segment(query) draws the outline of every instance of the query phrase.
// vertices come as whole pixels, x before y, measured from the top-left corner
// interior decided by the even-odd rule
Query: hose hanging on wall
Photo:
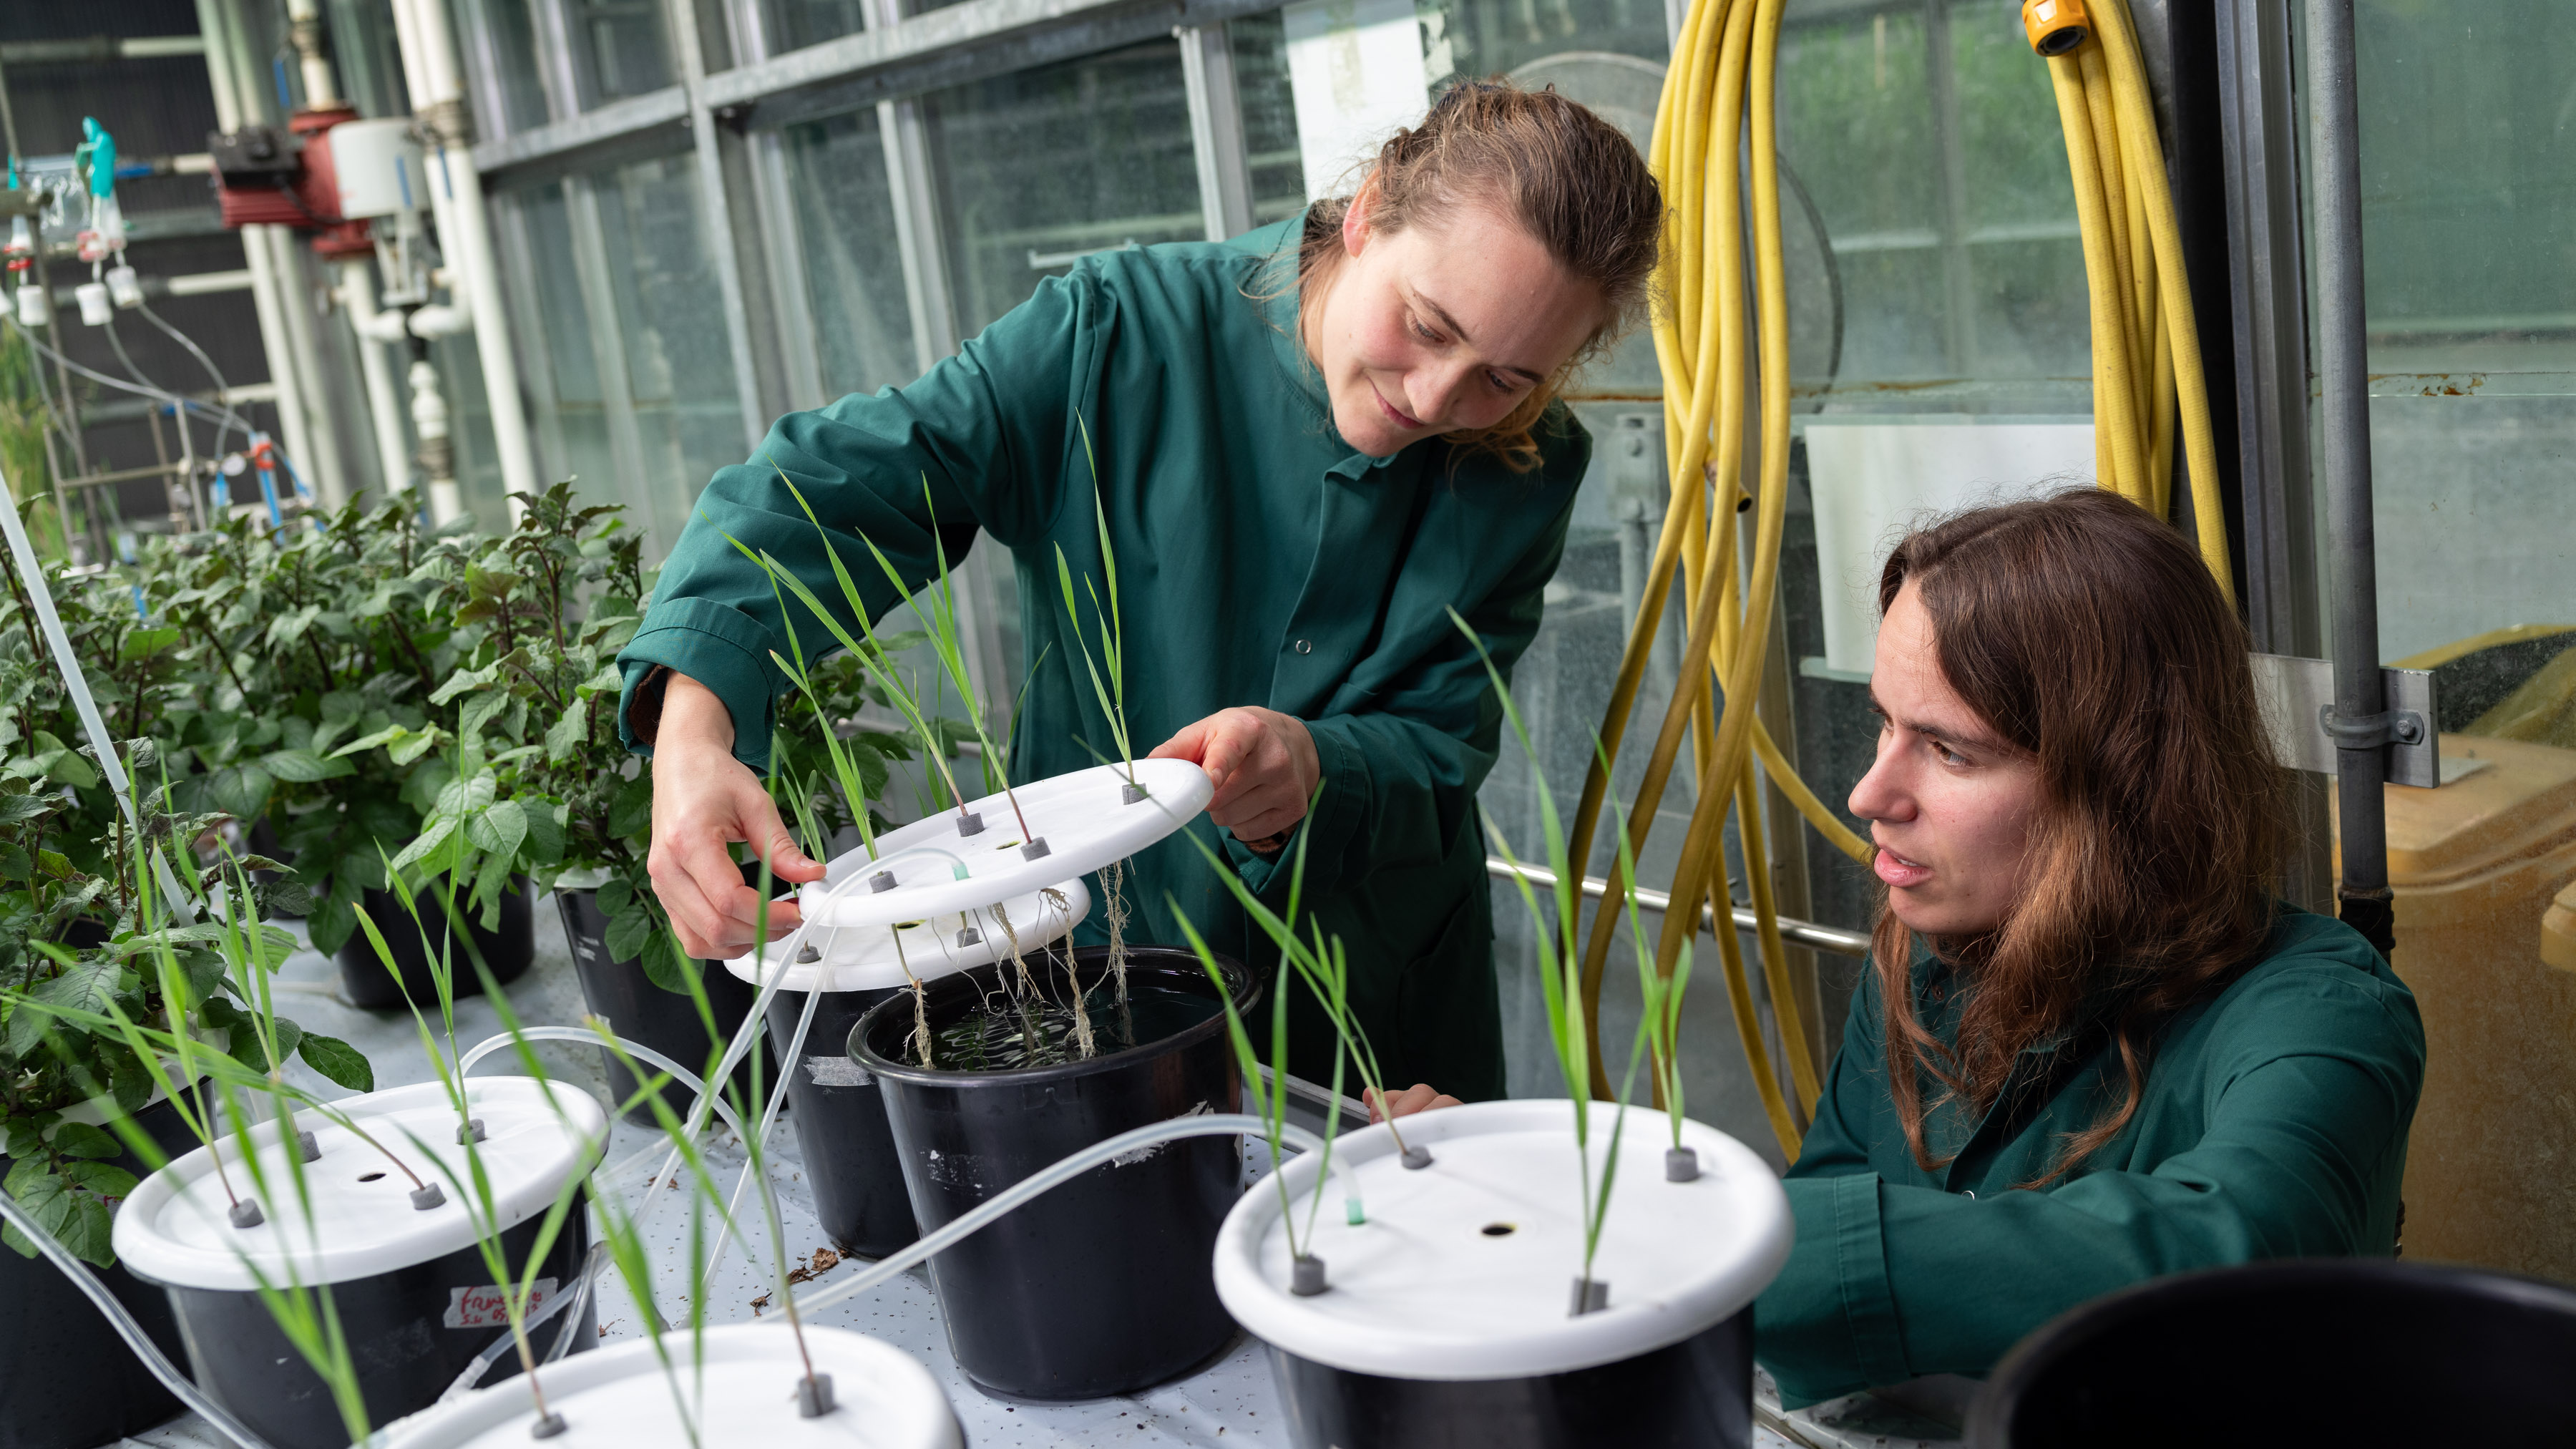
[[[2175,433],[2178,422],[2198,545],[2224,596],[2234,600],[2206,386],[2177,223],[2152,101],[2126,0],[2025,0],[2021,15],[2033,50],[2047,60],[2064,134],[2089,286],[2097,476],[2100,483],[2161,517],[2170,517]]]
[[[1819,1068],[1798,1011],[1776,913],[1754,763],[1826,840],[1858,862],[1874,852],[1801,781],[1753,712],[1771,635],[1786,498],[1790,409],[1775,87],[1783,0],[1698,0],[1678,36],[1657,111],[1648,162],[1664,189],[1670,220],[1653,338],[1664,383],[1667,457],[1675,488],[1645,587],[1647,600],[1667,598],[1679,570],[1689,624],[1682,671],[1626,819],[1641,851],[1688,735],[1699,789],[1674,869],[1656,964],[1668,976],[1710,900],[1730,909],[1724,827],[1734,814],[1768,996],[1796,1103],[1787,1101],[1758,1019],[1737,930],[1716,932],[1736,1030],[1767,1116],[1790,1161],[1819,1092]],[[2203,557],[2233,600],[2207,400],[2176,224],[2151,102],[2123,0],[2093,0],[2104,21],[2090,22],[2080,0],[2027,0],[2023,15],[2035,49],[2049,60],[2067,141],[2091,296],[2098,476],[2102,484],[2167,517],[2177,423]],[[1571,859],[1588,861],[1610,782],[1605,762],[1618,756],[1665,610],[1642,608],[1625,649],[1572,830]],[[1602,909],[1593,920],[1582,965],[1595,1092],[1610,1093],[1598,1043],[1599,1000],[1617,912]],[[1749,490],[1743,481],[1749,377],[1759,381],[1758,476]],[[1739,558],[1736,512],[1753,507],[1751,558]],[[1753,251],[1753,354],[1748,358],[1745,247]]]

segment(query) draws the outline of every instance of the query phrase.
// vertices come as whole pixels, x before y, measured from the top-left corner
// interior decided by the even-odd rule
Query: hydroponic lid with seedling
[[[544,1440],[553,1449],[672,1449],[711,1444],[756,1444],[768,1449],[964,1449],[954,1413],[929,1371],[899,1348],[853,1332],[807,1325],[802,1335],[815,1372],[831,1380],[834,1408],[817,1415],[803,1415],[795,1388],[806,1369],[794,1335],[772,1324],[734,1324],[691,1335],[683,1330],[586,1353],[547,1368],[548,1405],[562,1425]],[[382,1449],[526,1449],[539,1416],[524,1388],[503,1383],[387,1426]]]
[[[1432,1166],[1409,1169],[1384,1125],[1345,1136],[1334,1152],[1369,1206],[1363,1224],[1324,1212],[1299,1247],[1330,1268],[1325,1292],[1298,1294],[1280,1193],[1248,1192],[1230,1214],[1214,1254],[1216,1287],[1230,1314],[1259,1338],[1298,1357],[1357,1373],[1427,1380],[1482,1380],[1549,1375],[1625,1360],[1690,1338],[1747,1307],[1785,1261],[1794,1233],[1785,1196],[1771,1167],[1734,1138],[1692,1121],[1682,1131],[1703,1165],[1696,1179],[1669,1181],[1659,1152],[1620,1153],[1613,1209],[1593,1260],[1592,1283],[1608,1287],[1606,1306],[1571,1312],[1570,1291],[1584,1256],[1585,1225],[1563,1101],[1482,1102],[1405,1118],[1407,1141],[1431,1150]],[[1302,1203],[1320,1164],[1309,1155],[1284,1167],[1286,1198]],[[1616,1105],[1594,1104],[1594,1167],[1602,1171]]]
[[[460,1185],[473,1180],[454,1104],[442,1083],[420,1083],[330,1105],[357,1130],[316,1109],[297,1111],[295,1124],[311,1134],[318,1155],[300,1163],[306,1204],[283,1192],[269,1193],[262,1223],[235,1228],[214,1180],[216,1160],[203,1146],[143,1180],[117,1216],[113,1238],[118,1255],[138,1274],[162,1284],[223,1291],[257,1291],[262,1282],[334,1283],[381,1274],[456,1252],[551,1209],[568,1177],[588,1170],[607,1141],[606,1114],[588,1092],[531,1078],[490,1076],[465,1082],[471,1116],[483,1132],[476,1146],[495,1220],[487,1219]],[[292,1175],[273,1119],[247,1134],[266,1181],[284,1185]],[[218,1142],[239,1185],[244,1138],[232,1133]]]
[[[1136,776],[1148,793],[1130,800],[1125,766],[1105,765],[1044,779],[935,814],[877,838],[873,857],[864,849],[835,858],[825,880],[801,887],[800,906],[810,932],[827,927],[873,927],[970,911],[1018,898],[1115,863],[1176,832],[1206,808],[1214,789],[1206,773],[1193,762],[1166,759],[1135,761]]]
[[[727,969],[736,977],[759,985],[774,976],[780,989],[789,992],[840,992],[881,990],[933,979],[1005,959],[1014,951],[1032,954],[1065,937],[1090,914],[1091,893],[1078,877],[978,908],[884,925],[862,927],[820,922],[759,952],[727,961]],[[827,886],[864,861],[864,852],[852,852],[833,864]]]

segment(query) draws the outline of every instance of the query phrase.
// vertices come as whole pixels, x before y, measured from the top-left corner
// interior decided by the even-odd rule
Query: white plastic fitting
[[[129,310],[141,307],[145,301],[138,273],[129,265],[121,264],[105,272],[104,281],[110,297],[116,308]]]
[[[108,288],[103,282],[94,281],[80,284],[74,291],[83,323],[88,326],[97,327],[108,325],[113,318],[113,307]]]
[[[17,322],[23,327],[33,329],[47,326],[52,311],[44,288],[28,280],[19,286],[15,294]]]

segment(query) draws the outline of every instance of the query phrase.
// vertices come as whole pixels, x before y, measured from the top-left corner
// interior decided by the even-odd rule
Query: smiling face
[[[1482,429],[1498,423],[1549,379],[1600,328],[1606,311],[1599,289],[1572,276],[1534,237],[1489,206],[1465,202],[1390,235],[1371,228],[1372,188],[1364,187],[1344,216],[1341,257],[1330,273],[1324,297],[1305,317],[1303,339],[1326,384],[1336,426],[1346,443],[1377,458],[1433,435]]]
[[[1953,689],[1940,667],[1932,621],[1916,584],[1908,582],[1885,613],[1878,636],[1870,692],[1882,722],[1875,763],[1850,794],[1849,809],[1871,822],[1876,874],[1887,884],[1890,910],[1910,929],[1922,935],[1972,935],[2000,925],[2022,893],[2028,872],[2028,843],[2041,801],[2036,760],[2003,741]]]

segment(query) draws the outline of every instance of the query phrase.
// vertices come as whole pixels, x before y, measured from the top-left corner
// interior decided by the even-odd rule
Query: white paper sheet
[[[1988,423],[1952,417],[1897,421],[1881,418],[1864,421],[1810,420],[1805,429],[1822,582],[1822,619],[1828,669],[1866,676],[1872,666],[1877,626],[1876,587],[1885,556],[1910,527],[1928,518],[1979,505],[2053,493],[2095,483],[2092,423]]]
[[[1396,129],[1416,123],[1428,108],[1428,88],[1419,29],[1411,0],[1307,0],[1281,9],[1307,200],[1339,193],[1357,165],[1370,158]]]

